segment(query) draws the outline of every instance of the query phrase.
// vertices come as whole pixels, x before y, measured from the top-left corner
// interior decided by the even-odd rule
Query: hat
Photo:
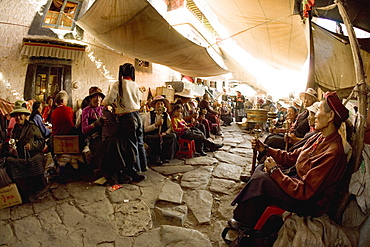
[[[175,95],[186,98],[194,98],[194,95],[192,95],[190,89],[183,89],[183,91],[181,92],[175,93]]]
[[[169,102],[166,98],[161,95],[157,95],[159,96],[155,96],[150,104],[151,107],[155,107],[156,102],[159,101],[163,101],[166,107],[168,108]]]
[[[314,102],[312,105],[306,108],[307,110],[316,114],[318,110],[319,106],[319,102]]]
[[[14,110],[10,113],[10,116],[14,117],[14,114],[18,113],[22,113],[25,114],[30,115],[31,113],[27,108],[26,102],[22,100],[20,100],[15,102]]]
[[[105,97],[105,96],[102,92],[102,91],[99,87],[95,86],[93,86],[89,88],[89,96],[85,97],[85,99],[92,99],[90,98],[97,94],[99,94],[102,98],[103,100]]]
[[[335,113],[334,122],[338,127],[342,121],[343,122],[347,120],[349,116],[349,112],[347,108],[343,105],[340,99],[337,95],[336,92],[326,92],[324,95],[325,98],[327,103],[329,106],[334,112]]]
[[[299,98],[300,96],[301,101],[304,102],[304,98],[306,94],[311,96],[315,98],[316,101],[318,101],[318,98],[316,90],[315,90],[312,88],[306,88],[308,89],[304,92],[300,93]]]

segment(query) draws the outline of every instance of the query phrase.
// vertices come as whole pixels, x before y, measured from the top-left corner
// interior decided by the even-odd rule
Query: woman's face
[[[101,95],[98,94],[94,95],[91,99],[91,105],[94,107],[100,106],[102,101],[102,99]]]
[[[294,109],[293,109],[289,107],[287,110],[287,113],[286,118],[290,120],[294,120],[296,118],[297,114]]]
[[[23,113],[15,113],[14,116],[16,123],[22,125],[24,124],[27,117],[27,115]]]
[[[51,106],[53,105],[53,99],[51,98],[49,98],[47,102],[48,105]]]
[[[315,102],[316,102],[315,98],[311,96],[306,94],[304,99],[304,103],[303,101],[305,108],[306,108],[310,106]]]
[[[309,111],[308,121],[309,125],[309,126],[313,126],[314,128],[315,124],[315,113],[311,111]]]
[[[42,111],[42,108],[43,110],[41,103],[38,109],[38,111],[41,115]]]

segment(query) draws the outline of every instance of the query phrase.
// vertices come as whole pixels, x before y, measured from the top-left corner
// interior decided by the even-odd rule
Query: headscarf
[[[337,95],[336,92],[326,92],[324,95],[325,98],[328,105],[333,111],[335,114],[334,121],[334,125],[336,126],[340,126],[342,122],[344,122],[348,119],[349,115],[349,111],[348,110],[342,103],[340,99]]]

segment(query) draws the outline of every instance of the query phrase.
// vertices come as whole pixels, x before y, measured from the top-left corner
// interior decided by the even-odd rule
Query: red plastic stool
[[[276,206],[268,206],[263,213],[256,224],[254,228],[256,230],[261,230],[264,225],[270,216],[275,215],[282,215],[285,211],[285,210],[280,208]]]
[[[196,151],[195,146],[195,141],[193,140],[188,140],[180,138],[178,140],[179,148],[179,152],[178,150],[176,154],[185,154],[192,158],[195,151]]]

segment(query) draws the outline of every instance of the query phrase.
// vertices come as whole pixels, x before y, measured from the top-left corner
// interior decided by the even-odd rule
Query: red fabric
[[[73,111],[71,107],[61,105],[52,111],[52,135],[65,135],[70,134],[73,127],[74,127],[73,116]]]
[[[315,0],[305,0],[302,2],[303,8],[303,15],[304,17],[308,17],[308,13],[311,9],[311,7],[315,5]]]
[[[335,115],[334,121],[338,124],[336,125],[340,125],[340,123],[346,121],[346,118],[347,120],[349,116],[349,112],[348,110],[342,103],[340,99],[337,95],[336,92],[326,92],[324,95],[328,104],[330,108],[334,111]]]

